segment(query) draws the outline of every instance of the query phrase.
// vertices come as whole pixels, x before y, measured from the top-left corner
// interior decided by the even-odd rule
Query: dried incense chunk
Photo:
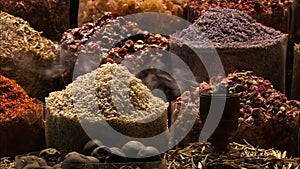
[[[0,27],[1,31],[0,45],[0,57],[4,57],[13,58],[15,57],[20,58],[26,56],[26,53],[32,53],[37,59],[41,58],[46,59],[52,59],[56,57],[55,52],[54,54],[53,49],[55,49],[54,43],[51,41],[41,37],[41,33],[33,29],[27,22],[20,18],[16,17],[4,12],[0,12],[0,19],[1,23]]]

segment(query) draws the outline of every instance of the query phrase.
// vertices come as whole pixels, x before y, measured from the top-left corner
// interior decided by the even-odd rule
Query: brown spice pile
[[[20,120],[26,120],[30,121],[35,119],[29,119],[28,115],[32,116],[31,112],[36,112],[41,110],[41,109],[38,105],[34,103],[34,99],[30,98],[22,88],[13,80],[12,80],[0,75],[0,98],[1,102],[0,107],[0,123],[1,125],[5,124],[9,124],[13,122],[16,122]]]

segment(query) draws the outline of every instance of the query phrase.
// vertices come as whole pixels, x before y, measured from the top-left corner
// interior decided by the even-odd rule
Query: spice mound
[[[268,39],[270,44],[274,39],[282,37],[281,33],[272,28],[269,28],[257,22],[252,17],[245,13],[241,11],[232,9],[224,8],[212,8],[206,12],[201,15],[199,19],[196,20],[194,24],[199,26],[201,32],[203,32],[208,36],[206,37],[214,43],[216,43],[216,47],[223,46],[231,46],[230,44],[239,42],[241,43],[245,43],[245,45],[250,45],[263,44],[262,42],[263,40],[265,44]]]
[[[13,156],[19,153],[23,153],[34,150],[38,148],[42,148],[44,144],[44,136],[43,115],[43,111],[42,107],[34,102],[26,93],[15,81],[0,75],[0,98],[1,102],[0,107],[0,147],[1,149],[0,156]],[[18,143],[21,139],[23,144]]]
[[[86,135],[97,131],[97,137],[102,136],[99,140],[105,144],[109,145],[111,141],[116,139],[116,135],[108,131],[112,128],[118,132],[128,136],[141,138],[154,136],[163,132],[167,129],[167,110],[168,104],[161,99],[152,95],[150,91],[146,86],[142,84],[142,81],[134,77],[124,66],[120,65],[107,63],[90,73],[80,76],[63,90],[51,93],[46,100],[47,115],[46,116],[46,134],[47,146],[57,147],[64,153],[75,150],[80,151],[83,146],[90,138]],[[126,140],[119,140],[121,146]],[[69,140],[76,140],[70,145]]]
[[[270,81],[265,79],[262,77],[255,76],[252,71],[245,71],[243,72],[237,72],[230,74],[225,78],[217,77],[211,79],[210,83],[203,82],[199,86],[200,92],[204,93],[208,93],[216,91],[221,87],[226,87],[229,93],[238,93],[240,97],[240,106],[239,125],[237,134],[235,137],[236,142],[245,139],[254,145],[264,148],[276,148],[280,150],[286,150],[292,154],[296,154],[297,140],[298,121],[300,110],[300,102],[295,100],[288,100],[286,96],[280,92],[274,89],[274,88]]]
[[[1,31],[0,34],[0,74],[4,76],[15,80],[25,89],[29,96],[43,100],[51,90],[53,91],[57,84],[60,74],[61,67],[58,62],[57,55],[58,57],[57,46],[53,42],[41,36],[41,33],[33,29],[27,22],[20,18],[8,14],[4,12],[0,12]]]
[[[247,1],[233,0],[227,1],[229,0],[211,0],[207,1],[193,0],[189,0],[187,5],[188,7],[188,14],[189,18],[187,19],[191,22],[194,22],[199,16],[211,8],[222,8],[220,7],[234,9],[242,11],[248,14],[259,22],[267,26],[272,27],[283,32],[287,32],[289,3],[290,5],[291,1],[287,0],[280,0],[282,1],[274,0],[253,1],[251,0]]]

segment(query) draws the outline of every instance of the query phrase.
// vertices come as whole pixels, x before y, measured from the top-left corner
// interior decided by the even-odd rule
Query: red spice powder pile
[[[34,99],[30,98],[27,94],[24,89],[13,80],[12,80],[0,75],[0,103],[1,101],[0,108],[0,125],[7,124],[12,122],[16,122],[22,120],[33,120],[36,118],[31,114],[36,114],[33,112],[37,112],[41,111],[41,107],[40,106],[34,103]],[[35,118],[33,119],[27,119],[29,116],[30,114],[30,118]]]

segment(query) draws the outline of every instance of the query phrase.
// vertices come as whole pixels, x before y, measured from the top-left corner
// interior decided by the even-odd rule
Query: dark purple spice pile
[[[189,0],[188,5],[188,20],[193,23],[199,16],[211,8],[221,8],[219,7],[234,9],[242,11],[248,14],[259,22],[267,26],[275,28],[276,30],[280,30],[287,33],[288,15],[288,5],[292,2],[289,0]]]
[[[276,29],[266,27],[259,23],[247,14],[241,11],[225,8],[212,8],[206,12],[201,15],[200,18],[195,21],[194,25],[197,25],[200,31],[206,34],[207,38],[213,42],[216,47],[221,47],[232,46],[232,45],[240,42],[249,45],[263,44],[261,41],[270,41],[277,38],[282,36],[281,32],[274,30]]]
[[[203,82],[199,86],[200,92],[205,93],[215,92],[219,87],[226,87],[229,93],[238,93],[240,97],[240,105],[241,107],[240,112],[238,133],[235,139],[240,140],[245,139],[252,144],[265,148],[277,148],[290,151],[290,153],[295,153],[296,150],[292,147],[297,145],[297,136],[296,132],[298,127],[298,121],[300,110],[300,102],[295,100],[288,100],[286,96],[280,92],[274,89],[270,81],[263,78],[255,76],[250,70],[245,72],[238,72],[229,74],[227,78],[217,77],[211,79],[210,83]]]

